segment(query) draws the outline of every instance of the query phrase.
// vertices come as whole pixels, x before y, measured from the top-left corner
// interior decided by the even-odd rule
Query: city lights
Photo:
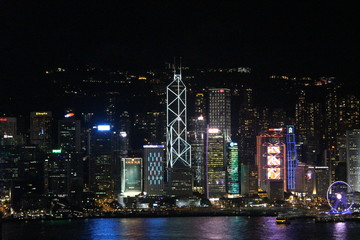
[[[216,128],[210,128],[209,127],[208,132],[212,134],[216,134],[220,133],[220,130]]]
[[[97,125],[97,129],[100,131],[110,131],[110,125]]]

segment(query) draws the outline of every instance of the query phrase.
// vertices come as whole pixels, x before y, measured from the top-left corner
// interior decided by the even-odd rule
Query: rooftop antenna
[[[180,76],[182,73],[182,57],[180,57]]]
[[[174,74],[176,74],[176,59],[174,55],[174,59],[173,70]]]

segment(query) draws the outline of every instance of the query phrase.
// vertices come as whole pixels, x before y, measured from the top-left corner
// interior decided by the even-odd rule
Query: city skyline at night
[[[121,236],[102,222],[105,218],[162,217],[153,225],[162,229],[150,238],[161,238],[174,235],[166,217],[190,217],[170,225],[180,227],[194,216],[204,216],[204,235],[196,233],[203,238],[220,238],[208,230],[214,225],[220,232],[223,225],[237,230],[241,220],[248,224],[254,221],[249,216],[259,216],[260,222],[244,229],[254,235],[268,229],[281,235],[291,228],[273,229],[268,224],[299,226],[328,222],[336,238],[345,229],[349,236],[360,216],[360,88],[358,64],[360,57],[358,26],[360,9],[350,4],[312,2],[296,3],[281,1],[258,4],[247,1],[228,1],[213,3],[170,1],[105,1],[90,0],[70,2],[5,2],[1,4],[0,73],[0,235],[22,234],[1,227],[32,220],[42,228],[51,221],[96,218],[101,220],[85,224],[103,224],[107,227],[88,226],[94,236],[101,231]],[[149,226],[143,225],[137,237],[149,238]],[[227,219],[214,223],[220,216],[239,217],[239,222],[232,223]],[[40,240],[52,235],[41,230],[36,235]],[[185,231],[177,237],[195,238]],[[287,233],[276,238],[285,239],[295,234]],[[74,234],[81,228],[74,222]],[[161,235],[162,230],[172,232]],[[14,239],[26,239],[17,235]]]

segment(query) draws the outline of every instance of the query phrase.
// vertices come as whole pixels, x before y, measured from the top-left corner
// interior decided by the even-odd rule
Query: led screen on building
[[[275,146],[271,145],[272,146],[268,146],[267,149],[268,154],[279,154],[280,152],[280,148],[279,146]]]
[[[269,155],[271,156],[267,156],[267,165],[272,166],[279,166],[280,164],[280,158],[276,157],[278,156],[273,156]]]
[[[267,178],[270,179],[281,179],[281,169],[279,168],[268,168],[267,171]]]
[[[123,165],[122,174],[122,193],[125,195],[135,195],[141,193],[142,189],[142,158],[123,158],[122,161],[122,167]]]
[[[281,179],[281,168],[278,167],[281,165],[281,159],[280,155],[281,151],[280,146],[271,144],[267,146],[267,179]]]

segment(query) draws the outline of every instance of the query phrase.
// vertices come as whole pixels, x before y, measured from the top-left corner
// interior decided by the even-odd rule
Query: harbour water
[[[250,217],[241,216],[237,217],[180,217],[158,218],[104,218],[90,219],[60,220],[17,222],[11,222],[3,223],[2,230],[2,240],[101,240],[124,239],[237,239],[269,239],[273,240],[292,239],[306,240],[313,239],[359,239],[360,222],[348,222],[316,223],[310,220],[294,220],[288,225],[277,225],[275,222],[275,217]]]

